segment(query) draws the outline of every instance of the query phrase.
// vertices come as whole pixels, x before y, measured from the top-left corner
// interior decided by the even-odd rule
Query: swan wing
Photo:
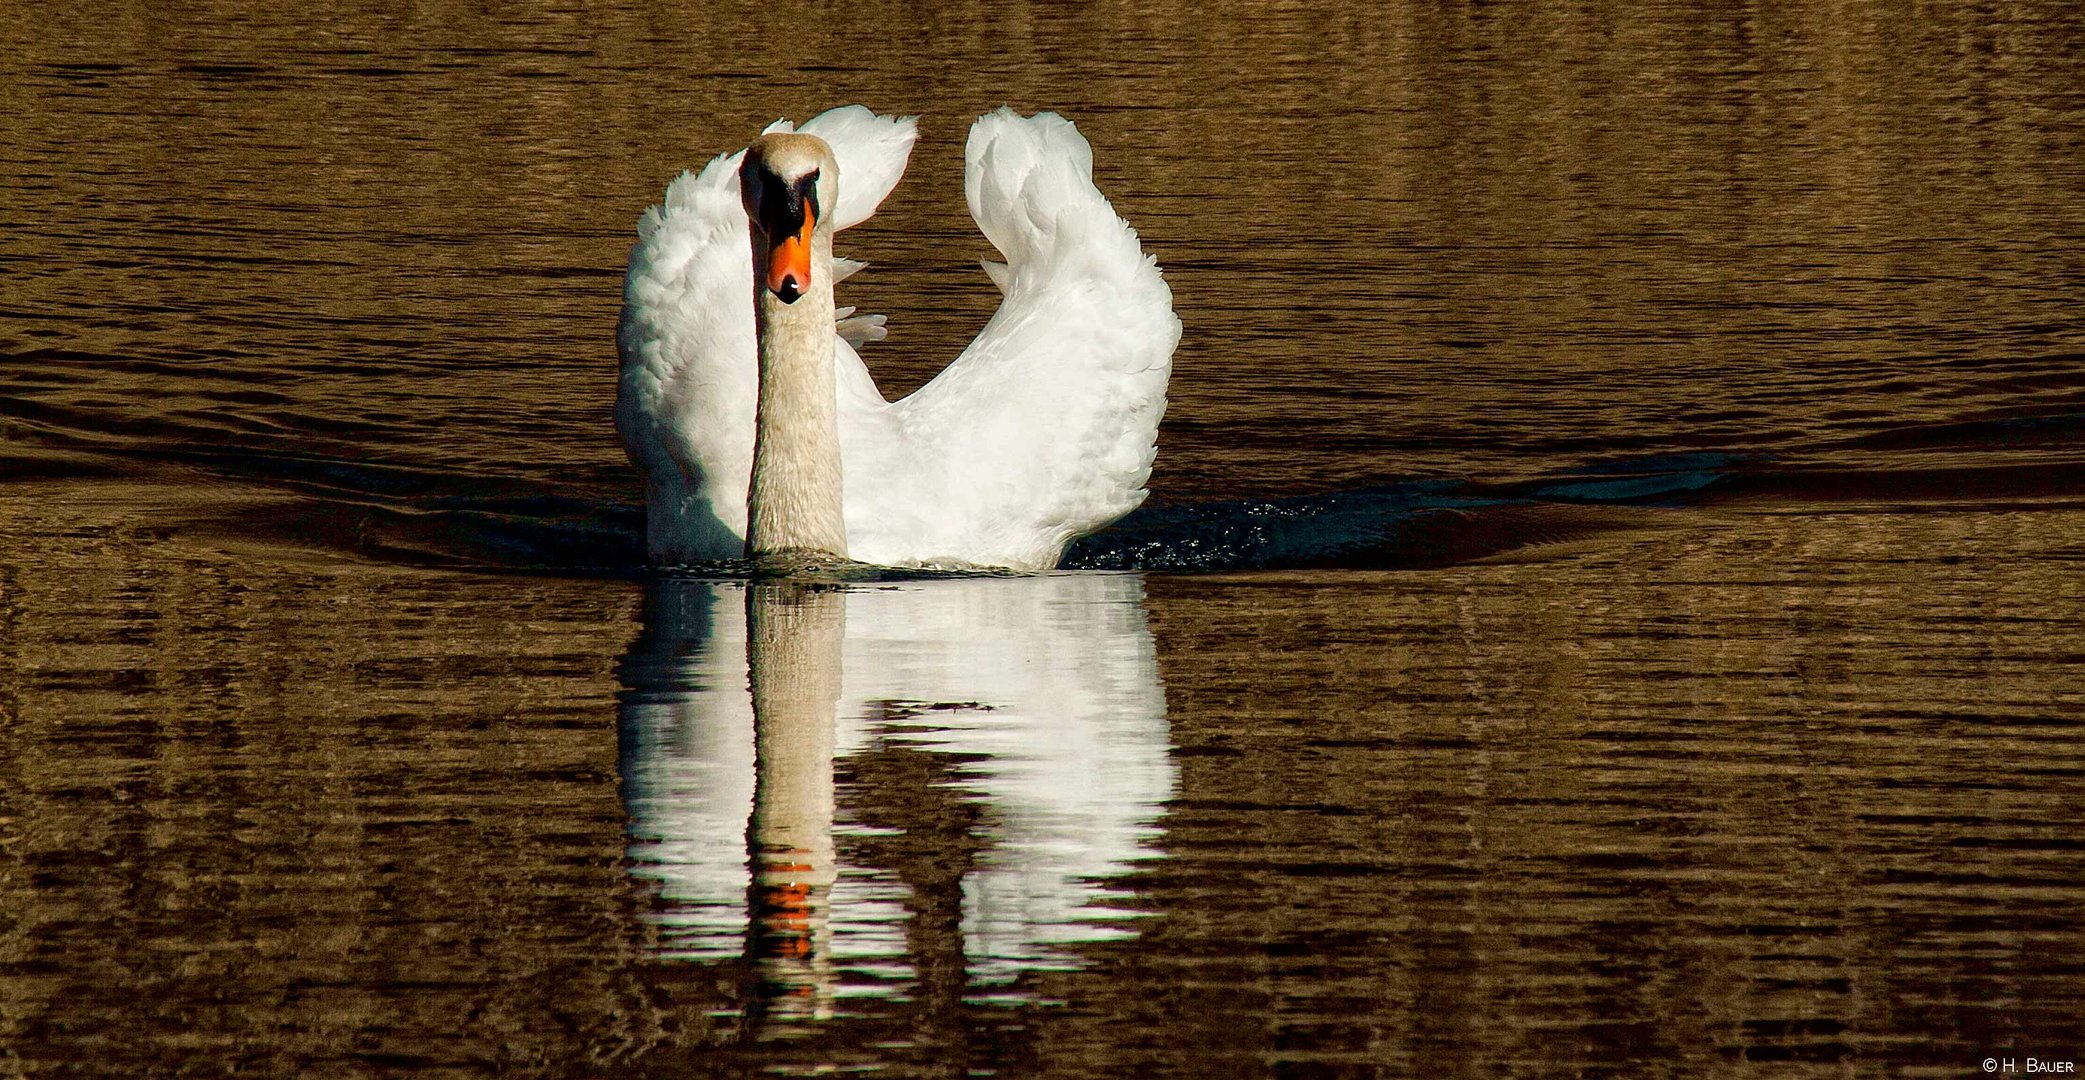
[[[862,105],[849,105],[823,112],[795,130],[824,139],[833,150],[841,172],[840,194],[833,215],[834,228],[844,230],[869,218],[895,187],[904,172],[917,136],[916,116],[896,117],[879,115]]]
[[[866,505],[849,505],[855,557],[884,562],[938,557],[1031,569],[1053,567],[1065,543],[1116,519],[1143,501],[1180,324],[1157,264],[1092,182],[1090,146],[1069,121],[1049,111],[1028,118],[1001,108],[974,123],[966,147],[966,193],[970,212],[1006,263],[986,268],[1005,296],[993,318],[951,366],[891,410],[901,435],[864,464],[892,480],[862,491]],[[899,534],[916,550],[887,553]]]
[[[757,375],[749,228],[737,188],[743,151],[717,156],[698,171],[684,172],[669,185],[662,202],[643,213],[629,260],[617,340],[622,364],[615,417],[631,460],[647,477],[649,549],[657,559],[707,560],[735,557],[742,552],[746,493],[752,455]],[[802,125],[829,143],[846,179],[833,221],[843,229],[868,218],[902,176],[916,135],[915,118],[879,116],[858,104],[828,111]],[[859,357],[848,347],[837,349],[839,382],[849,396],[883,402]],[[835,332],[849,343],[881,338],[881,316],[844,315]],[[836,259],[836,279],[860,269],[861,263]]]

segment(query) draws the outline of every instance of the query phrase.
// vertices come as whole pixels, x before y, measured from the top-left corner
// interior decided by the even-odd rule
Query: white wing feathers
[[[869,218],[902,178],[917,136],[916,117],[881,117],[862,105],[834,108],[813,118],[797,130],[821,138],[830,145],[840,166],[841,188],[833,219],[835,229],[845,230]],[[778,121],[781,130],[786,130],[786,121]]]
[[[743,530],[744,509],[729,512],[730,487],[745,488],[752,448],[735,430],[741,421],[751,429],[757,374],[751,363],[754,329],[750,297],[752,287],[748,227],[734,179],[741,154],[720,155],[698,173],[684,172],[668,186],[664,200],[641,216],[626,278],[618,342],[622,363],[615,417],[627,451],[647,480],[648,546],[655,557],[695,560],[726,550]]]
[[[966,147],[966,195],[973,217],[1007,263],[985,268],[1005,295],[1000,308],[970,347],[927,386],[892,407],[911,460],[878,462],[880,471],[899,465],[921,485],[898,500],[875,499],[849,482],[847,516],[854,557],[887,562],[881,522],[903,530],[911,559],[946,557],[1033,569],[1052,567],[1066,541],[1105,525],[1143,501],[1180,324],[1172,311],[1170,290],[1128,226],[1092,184],[1090,147],[1072,124],[1051,112],[1025,118],[1003,108],[976,121]],[[920,551],[920,534],[935,533],[943,551]]]

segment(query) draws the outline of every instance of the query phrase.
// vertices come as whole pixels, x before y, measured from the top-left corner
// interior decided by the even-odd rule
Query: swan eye
[[[748,213],[770,238],[793,236],[802,230],[806,221],[823,215],[817,200],[817,169],[791,182],[762,167],[755,176],[747,178],[745,199]]]
[[[817,182],[820,176],[820,170],[814,169],[795,181],[793,187],[793,200],[796,204],[809,207],[814,217],[822,217],[826,214],[823,206],[819,204]]]

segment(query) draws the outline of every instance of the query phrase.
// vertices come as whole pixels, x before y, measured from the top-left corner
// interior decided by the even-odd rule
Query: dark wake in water
[[[43,447],[26,455],[0,456],[0,471],[12,478],[144,480],[163,492],[172,481],[181,525],[226,542],[343,553],[372,560],[438,567],[571,576],[637,577],[654,572],[645,559],[643,506],[538,481],[264,448],[228,447],[203,438],[126,440],[99,445],[46,428]],[[1642,523],[1625,509],[1708,487],[1736,458],[1698,455],[1643,462],[1542,488],[1487,488],[1452,480],[1412,480],[1360,490],[1279,498],[1145,506],[1099,534],[1079,540],[1066,552],[1065,569],[1195,573],[1300,568],[1413,568],[1445,565]],[[746,577],[750,564],[730,563],[672,568],[673,573]]]
[[[1911,493],[1937,498],[1966,493],[2051,494],[2048,469],[1975,469],[1921,478],[1917,485],[1829,473],[1769,473],[1758,460],[1730,459],[1716,462],[1647,461],[1628,474],[1582,476],[1503,489],[1444,480],[1421,480],[1320,495],[1149,506],[1070,546],[1063,564],[1066,569],[1198,573],[1317,568],[1409,569],[1444,566],[1620,530],[1683,524],[1689,506],[1776,490],[1814,497],[1831,491],[1861,497],[1885,490],[1900,499]],[[511,485],[482,479],[468,484],[433,474],[344,462],[189,453],[184,458],[251,479],[267,473],[281,481],[276,497],[197,501],[211,512],[192,524],[207,534],[425,566],[573,576],[636,577],[648,573],[643,548],[642,506],[569,494],[497,490]],[[678,568],[697,575],[744,576],[744,564]],[[2085,467],[2063,468],[2059,489],[2085,491]]]
[[[1682,498],[1715,485],[1746,459],[1730,455],[1692,454],[1640,460],[1593,469],[1582,476],[1524,485],[1490,486],[1451,480],[1417,480],[1346,491],[1293,497],[1144,507],[1108,530],[1074,543],[1065,555],[1066,568],[1187,572],[1325,568],[1403,569],[1451,565],[1522,548],[1571,541],[1600,533],[1658,523],[1641,508],[1678,506]]]
[[[1867,434],[1787,460],[1763,454],[1688,453],[1606,462],[1523,483],[1489,484],[1448,479],[1414,479],[1327,493],[1178,504],[1155,502],[1068,548],[1064,568],[1192,573],[1337,568],[1400,569],[1445,566],[1622,530],[1686,524],[1690,508],[1732,503],[1786,505],[1874,503],[1904,506],[2085,497],[2085,413],[1973,420]],[[129,482],[160,495],[152,516],[217,538],[436,567],[569,576],[639,577],[650,573],[643,549],[644,511],[634,500],[602,495],[600,487],[300,452],[282,446],[226,446],[226,433],[174,423],[165,431],[108,430],[87,417],[42,413],[18,399],[0,404],[19,424],[0,445],[0,480],[19,482]],[[675,572],[743,577],[746,564],[675,568]]]

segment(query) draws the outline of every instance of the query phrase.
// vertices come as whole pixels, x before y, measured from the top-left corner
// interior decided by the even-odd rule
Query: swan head
[[[752,228],[757,272],[763,287],[785,303],[793,303],[811,288],[813,235],[830,232],[829,212],[837,201],[838,165],[828,144],[814,135],[779,133],[761,136],[749,146],[740,169],[741,198]]]

